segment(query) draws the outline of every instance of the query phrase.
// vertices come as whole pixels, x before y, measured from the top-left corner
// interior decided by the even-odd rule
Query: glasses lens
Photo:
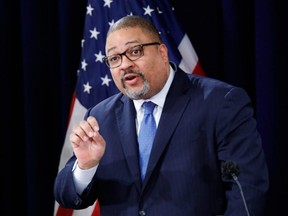
[[[143,57],[143,49],[141,45],[136,45],[138,46],[135,46],[129,49],[125,52],[126,57],[127,57],[131,60],[133,61],[139,59],[142,55]]]
[[[144,52],[143,47],[145,46],[156,45],[160,45],[160,43],[156,42],[152,43],[150,43],[137,45],[128,49],[124,52],[122,53],[109,56],[105,57],[104,59],[106,63],[109,68],[115,68],[120,66],[122,62],[123,55],[125,55],[130,61],[134,61],[138,59],[144,55]]]
[[[118,55],[112,55],[107,57],[106,60],[107,65],[111,68],[119,66],[121,63],[121,55],[117,54]]]

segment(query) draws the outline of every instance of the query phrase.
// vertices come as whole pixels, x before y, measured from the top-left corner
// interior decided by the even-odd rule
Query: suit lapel
[[[122,148],[126,159],[127,165],[129,168],[131,175],[133,179],[136,183],[139,190],[140,192],[141,187],[141,183],[139,166],[138,147],[136,128],[135,122],[136,114],[135,108],[133,102],[129,99],[124,96],[123,96],[121,100],[123,102],[116,110],[117,123],[119,131],[120,136],[119,138],[121,142]]]

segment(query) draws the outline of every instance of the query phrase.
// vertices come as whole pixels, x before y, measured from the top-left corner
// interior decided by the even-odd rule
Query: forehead
[[[109,34],[106,41],[106,52],[108,52],[111,50],[118,49],[122,49],[131,46],[131,44],[133,45],[146,42],[151,42],[151,38],[149,34],[138,27],[132,27],[134,28],[128,27],[130,28],[122,28],[114,31]]]

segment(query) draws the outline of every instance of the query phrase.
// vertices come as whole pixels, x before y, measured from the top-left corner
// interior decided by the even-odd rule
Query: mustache
[[[125,76],[129,74],[133,74],[137,75],[141,77],[145,80],[145,76],[144,75],[141,71],[131,70],[125,70],[121,77],[121,82],[124,88],[126,86],[124,84]]]
[[[125,76],[125,75],[130,74],[136,74],[141,76],[144,77],[144,74],[142,72],[134,70],[125,70],[122,76],[122,80]]]

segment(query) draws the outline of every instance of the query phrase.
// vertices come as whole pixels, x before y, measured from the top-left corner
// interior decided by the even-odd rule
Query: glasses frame
[[[143,55],[144,57],[144,51],[143,47],[148,46],[157,45],[161,45],[161,43],[159,42],[153,42],[149,43],[139,44],[129,48],[123,52],[118,54],[110,55],[113,56],[120,56],[120,64],[116,66],[111,67],[109,64],[108,59],[111,56],[105,56],[103,59],[103,60],[110,69],[113,69],[118,67],[121,66],[123,59],[123,55],[125,55],[130,61],[134,61],[142,57]],[[132,49],[137,46],[141,47],[142,53],[141,51],[142,55],[137,58],[132,60],[133,59],[131,59],[126,55],[127,51],[131,50]]]

